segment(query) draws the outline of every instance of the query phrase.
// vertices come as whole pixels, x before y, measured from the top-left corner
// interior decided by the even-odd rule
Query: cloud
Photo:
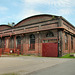
[[[6,17],[2,17],[0,20],[0,24],[6,24],[7,23],[8,25],[8,21],[9,23],[12,18],[12,16],[4,16]]]
[[[9,8],[8,6],[8,8],[4,6],[0,6],[0,14],[3,13],[7,13],[4,15],[8,14],[6,15],[10,17],[6,17],[7,19],[3,19],[5,18],[5,16],[3,16],[4,18],[0,21],[4,20],[7,21],[5,20],[9,19],[9,21],[13,21],[16,22],[17,20],[17,22],[21,20],[30,16],[36,15],[39,14],[45,14],[49,13],[47,14],[61,15],[61,16],[70,15],[75,11],[73,10],[75,9],[71,8],[75,6],[75,0],[20,0],[16,1],[14,0],[11,4],[10,2],[11,8],[15,7],[14,8],[15,9],[12,9],[13,10],[15,11],[13,12],[9,11],[8,9],[9,9],[12,10]],[[17,7],[17,10],[15,10],[16,9]],[[12,13],[12,16],[11,14]]]
[[[68,15],[72,13],[72,10],[67,8],[68,9],[65,8],[63,9],[58,10],[58,14],[63,15]]]
[[[8,9],[8,8],[3,6],[0,6],[0,12],[3,11],[9,10]]]
[[[32,4],[39,4],[37,3],[42,4],[49,3],[49,0],[23,0],[27,3]]]
[[[21,11],[22,15],[21,17],[24,17],[22,18],[26,17],[38,14],[42,13],[46,14],[44,13],[48,13],[53,14],[51,13],[58,15],[68,15],[72,13],[72,6],[74,6],[70,4],[72,4],[71,0],[25,0],[21,1],[23,2],[23,8],[24,6],[22,13]],[[48,11],[45,6],[44,11],[43,10],[40,10],[40,8],[43,9],[42,8],[45,4],[48,8],[49,6]],[[40,7],[39,10],[36,9],[39,7],[40,5]],[[51,9],[52,8],[54,9]],[[45,11],[45,9],[46,9],[46,10]],[[54,10],[55,10],[55,11],[54,12]]]
[[[7,11],[8,11],[8,8],[3,6],[0,6],[0,14],[1,14],[3,15],[6,14]],[[0,15],[1,16],[1,15]]]
[[[57,6],[62,6],[62,7],[66,6],[70,7],[69,6],[71,2],[71,0],[24,0],[25,3],[30,4],[36,5],[37,4],[45,4]]]
[[[29,17],[33,15],[41,14],[42,13],[33,9],[27,9],[23,11],[22,10],[21,15],[20,13],[18,17],[20,17],[24,19],[25,18]]]

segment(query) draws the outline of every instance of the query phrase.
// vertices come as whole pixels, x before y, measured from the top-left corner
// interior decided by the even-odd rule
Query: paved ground
[[[73,59],[73,60],[65,62],[61,64],[60,64],[50,67],[36,71],[37,72],[33,72],[31,73],[26,75],[75,75],[75,59]]]
[[[5,73],[17,73],[21,75],[25,75],[32,72],[46,68],[59,64],[64,62],[68,62],[72,60],[73,59],[60,59],[62,58],[58,59],[60,58],[55,58],[43,57],[39,57],[25,56],[21,56],[19,57],[0,57],[0,75],[4,74]]]

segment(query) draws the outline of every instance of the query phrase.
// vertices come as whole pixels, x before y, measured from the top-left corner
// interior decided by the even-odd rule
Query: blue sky
[[[50,14],[59,16],[63,16],[65,18],[72,24],[75,26],[75,0],[0,0],[0,26],[2,24],[6,24],[10,23],[15,22],[15,24],[24,19],[25,18],[26,18],[33,15],[44,14]]]

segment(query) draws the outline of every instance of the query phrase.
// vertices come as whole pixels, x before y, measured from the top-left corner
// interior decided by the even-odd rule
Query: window
[[[21,36],[17,36],[16,39],[16,47],[19,49],[21,49]]]
[[[65,50],[68,50],[68,36],[65,32]]]
[[[73,37],[71,35],[71,50],[73,50]]]
[[[9,39],[7,37],[5,47],[8,48],[9,44]]]
[[[53,32],[49,31],[46,35],[46,37],[53,37],[54,36]]]
[[[5,48],[5,39],[6,38],[2,37],[2,48]]]
[[[0,48],[2,48],[2,39],[0,37]]]
[[[35,35],[31,34],[30,37],[30,49],[35,49]]]
[[[8,48],[14,48],[14,37],[12,35],[10,38],[10,47]]]

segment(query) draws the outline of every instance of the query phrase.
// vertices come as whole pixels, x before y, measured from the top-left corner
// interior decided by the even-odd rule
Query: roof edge
[[[60,18],[67,22],[69,24],[74,28],[75,28],[75,26],[73,25],[63,17],[61,15]]]
[[[14,27],[16,26],[23,21],[30,18],[40,16],[52,16],[59,17],[59,16],[47,14],[39,14],[37,15],[33,15],[26,18],[17,23]]]
[[[7,26],[12,28],[13,27],[8,25],[2,24],[0,26]]]

